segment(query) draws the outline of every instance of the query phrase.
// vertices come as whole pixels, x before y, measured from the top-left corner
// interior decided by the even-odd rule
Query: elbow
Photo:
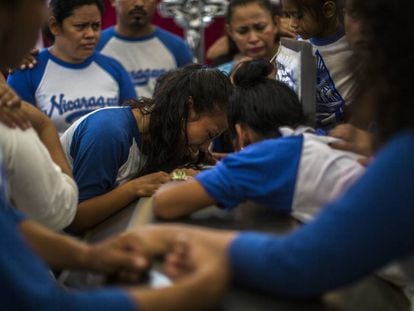
[[[81,235],[83,234],[89,229],[93,226],[85,220],[83,216],[81,214],[83,213],[79,213],[79,207],[78,205],[78,209],[74,218],[72,222],[65,229],[66,231],[76,235]]]
[[[160,219],[167,220],[172,220],[180,217],[179,213],[177,213],[172,205],[168,201],[161,192],[158,192],[153,195],[152,202],[152,209],[154,216],[155,216]]]

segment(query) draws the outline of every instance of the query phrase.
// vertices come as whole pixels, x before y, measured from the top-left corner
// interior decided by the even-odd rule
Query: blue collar
[[[158,27],[155,27],[155,30],[150,34],[145,36],[139,37],[129,37],[123,36],[116,32],[115,27],[113,28],[116,39],[117,38],[125,41],[134,42],[143,41],[154,38],[158,34],[159,30]]]
[[[310,42],[314,45],[319,46],[323,46],[331,44],[337,41],[345,35],[345,32],[343,28],[341,28],[338,32],[330,36],[323,38],[318,38],[314,37],[309,39]]]
[[[81,63],[69,63],[64,61],[60,59],[55,56],[47,49],[46,52],[48,55],[49,59],[50,59],[63,67],[74,69],[82,69],[88,67],[96,57],[96,51],[89,57],[84,61]]]

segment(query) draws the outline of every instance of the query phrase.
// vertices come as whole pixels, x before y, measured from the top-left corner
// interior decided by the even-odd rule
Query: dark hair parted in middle
[[[235,124],[239,123],[246,125],[265,138],[277,137],[280,136],[278,128],[282,126],[296,127],[305,123],[305,117],[299,100],[295,92],[284,83],[268,78],[273,69],[273,65],[264,60],[259,59],[241,63],[239,67],[237,68],[233,77],[235,88],[229,102],[228,117],[229,129],[235,137]]]
[[[104,5],[102,0],[51,0],[49,4],[50,9],[53,16],[55,17],[58,24],[61,25],[65,19],[73,15],[73,11],[77,8],[86,5],[91,5],[95,4],[98,8],[102,15],[104,11]]]
[[[205,68],[198,64],[193,64],[168,72],[160,78],[154,92],[149,124],[149,133],[147,142],[143,147],[143,151],[147,158],[146,164],[140,175],[146,174],[160,170],[169,171],[183,165],[187,162],[193,160],[190,156],[187,140],[187,124],[191,108],[199,116],[221,114],[225,114],[232,87],[229,78],[217,69]]]

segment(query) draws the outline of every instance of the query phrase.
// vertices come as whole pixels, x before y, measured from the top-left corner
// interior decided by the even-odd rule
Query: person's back
[[[167,31],[153,25],[151,25],[150,21],[155,9],[156,1],[147,1],[140,4],[116,0],[114,3],[117,13],[118,20],[117,25],[104,30],[97,48],[101,52],[118,60],[127,70],[134,85],[138,95],[150,98],[152,97],[157,78],[168,71],[188,64],[192,62],[192,57],[190,49],[184,41],[179,37]]]
[[[204,194],[205,200],[197,203],[192,202],[194,210],[206,206],[206,202],[230,209],[244,201],[251,200],[284,213],[290,213],[300,220],[306,222],[313,218],[326,203],[337,197],[359,178],[365,169],[356,161],[360,156],[356,154],[332,149],[329,144],[338,139],[312,134],[309,128],[300,126],[305,120],[301,105],[296,94],[286,84],[266,78],[273,69],[272,65],[263,60],[241,63],[233,77],[235,88],[229,105],[228,118],[229,127],[237,146],[241,150],[224,158],[212,169],[203,171],[186,184],[178,185],[161,190],[154,197],[154,211],[159,217],[170,218],[180,216],[191,211],[175,192],[198,183],[196,187],[200,192],[200,199]]]

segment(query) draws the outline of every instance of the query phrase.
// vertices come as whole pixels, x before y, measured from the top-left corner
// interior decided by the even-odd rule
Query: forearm
[[[197,181],[193,179],[185,182],[177,182],[169,183],[160,188],[154,195],[152,202],[154,214],[159,217],[165,219],[173,219],[188,215],[204,207],[206,207],[215,203],[214,199],[211,197]]]
[[[237,232],[229,230],[215,230],[194,226],[178,224],[158,224],[154,225],[148,225],[144,227],[140,227],[137,231],[139,235],[145,238],[140,242],[144,243],[144,248],[153,256],[163,255],[170,250],[172,245],[178,240],[182,238],[189,238],[198,240],[203,243],[206,243],[221,253],[226,252],[234,238],[237,236]]]
[[[74,220],[69,228],[76,232],[82,232],[92,227],[101,222],[138,198],[138,197],[134,190],[128,182],[105,194],[86,200],[80,203]]]
[[[86,257],[88,250],[88,246],[82,242],[68,236],[55,233],[47,229],[33,221],[28,220],[22,222],[20,225],[20,229],[25,239],[32,248],[52,269],[56,269],[85,268]]]
[[[58,133],[52,121],[44,114],[39,110],[32,105],[26,102],[22,102],[22,108],[25,113],[32,124],[40,139],[50,153],[52,159],[62,170],[66,174],[73,177],[72,172],[70,168],[61,145]]]

